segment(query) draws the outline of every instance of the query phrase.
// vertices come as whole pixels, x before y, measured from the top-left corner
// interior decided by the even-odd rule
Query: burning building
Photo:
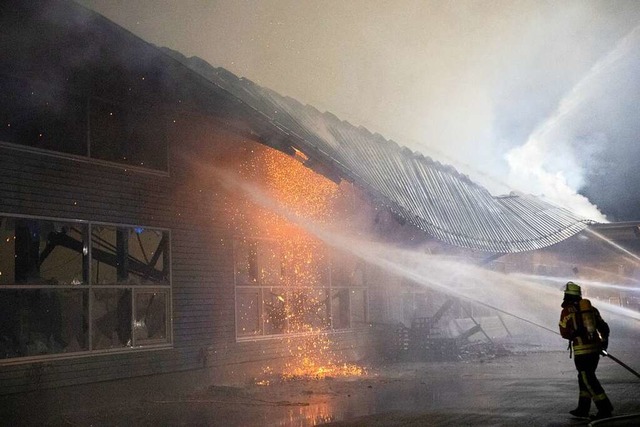
[[[334,366],[343,366],[347,372],[359,372],[344,362],[358,360],[377,352],[377,326],[409,319],[432,303],[399,275],[375,265],[343,245],[332,244],[323,227],[330,227],[332,235],[347,235],[480,259],[492,259],[500,254],[536,250],[558,243],[588,227],[585,221],[566,211],[525,195],[494,197],[457,171],[355,126],[192,58],[150,45],[99,15],[66,0],[37,0],[3,4],[0,26],[0,183],[0,393],[4,393],[153,374],[202,369],[213,378],[250,377],[272,368],[295,376],[308,371],[321,376]]]

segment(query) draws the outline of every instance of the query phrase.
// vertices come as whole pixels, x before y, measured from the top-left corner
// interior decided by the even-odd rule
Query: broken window
[[[0,285],[16,284],[27,285],[79,285],[87,282],[88,269],[87,228],[86,224],[76,223],[69,223],[47,220],[23,218],[0,217]]]
[[[168,342],[169,233],[165,231],[140,227],[129,227],[95,224],[91,230],[91,253],[92,257],[91,280],[94,290],[92,294],[93,307],[92,314],[92,349],[104,349],[141,346]]]
[[[350,290],[363,285],[362,264],[352,258],[337,274],[337,288],[333,288],[335,269],[330,268],[325,246],[313,241],[287,241],[283,243],[270,239],[242,239],[234,243],[236,298],[236,329],[238,339],[262,335],[276,335],[314,332],[330,329],[346,329],[352,326],[350,299]],[[356,297],[356,310],[365,311],[366,300],[361,289]],[[365,321],[365,315],[360,312],[352,316],[362,325]]]
[[[368,304],[366,299],[365,280],[365,265],[363,261],[350,254],[342,252],[335,252],[332,258],[331,271],[332,300],[331,298],[332,322],[332,328],[337,329],[354,328],[361,327],[368,321],[366,313]]]
[[[165,291],[148,291],[140,289],[135,291],[135,312],[134,323],[135,341],[136,345],[140,345],[167,342],[167,323],[168,293]]]
[[[288,296],[289,326],[289,332],[308,332],[328,328],[328,312],[327,314],[328,303],[325,289],[318,290],[302,289],[303,290],[289,291]]]
[[[10,289],[0,288],[0,313],[2,313],[2,322],[0,322],[0,359],[86,351],[89,343],[87,319],[88,315],[88,291],[81,289],[59,289],[51,288],[29,289]]]
[[[339,286],[360,287],[364,286],[364,265],[362,261],[354,256],[343,252],[338,252],[332,257],[331,268],[331,278],[332,286]]]
[[[17,218],[1,216],[0,223],[0,310],[3,320],[0,324],[0,358],[20,357],[81,351],[88,349],[88,291],[81,288],[88,280],[87,233],[88,228],[86,224],[27,218]]]
[[[91,234],[92,250],[92,283],[102,285],[130,284],[145,285],[168,285],[168,233],[164,231],[148,229],[141,227],[124,227],[93,225]]]
[[[43,219],[0,216],[0,311],[2,318],[0,325],[0,359],[111,349],[119,349],[170,343],[170,326],[169,235],[167,231],[137,227],[127,227]]]
[[[132,302],[131,297],[132,293],[131,289],[94,289],[92,293],[92,349],[106,349],[128,347],[133,346],[132,337]]]
[[[168,290],[124,289],[103,288],[93,290],[92,323],[93,329],[92,344],[94,349],[105,349],[142,346],[146,345],[166,343],[168,338],[167,320],[168,314]]]
[[[297,287],[328,287],[330,280],[330,271],[324,246],[317,242],[304,240],[293,240],[284,242],[282,258],[283,270],[283,278],[288,286]]]

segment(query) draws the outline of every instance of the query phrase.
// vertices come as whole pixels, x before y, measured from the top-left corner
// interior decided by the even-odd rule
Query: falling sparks
[[[247,199],[226,205],[230,227],[243,237],[238,242],[245,257],[241,277],[244,295],[251,295],[238,304],[237,309],[241,324],[237,332],[242,336],[267,335],[282,339],[288,356],[288,361],[279,374],[283,380],[299,379],[322,379],[330,377],[361,376],[366,374],[364,368],[345,362],[330,337],[332,326],[330,274],[331,264],[326,247],[319,241],[274,212],[258,208]],[[313,172],[302,164],[308,157],[298,150],[292,158],[264,146],[245,151],[246,157],[241,161],[240,174],[243,179],[258,183],[274,200],[296,214],[323,223],[331,222],[337,214],[336,207],[342,194],[337,184]],[[269,379],[258,378],[256,385],[270,385]],[[263,376],[274,375],[271,368],[266,368]]]
[[[320,380],[324,378],[362,376],[367,374],[363,367],[353,364],[346,364],[348,363],[328,365],[330,364],[318,364],[311,358],[304,358],[301,364],[287,366],[287,369],[283,375],[283,379],[295,379],[299,378],[312,379],[316,379]]]
[[[338,356],[332,350],[332,343],[327,334],[320,333],[311,337],[312,338],[303,341],[302,345],[298,344],[295,348],[289,347],[290,354],[292,358],[292,362],[286,364],[282,376],[284,380],[303,379],[312,379],[321,380],[327,378],[342,377],[361,376],[366,375],[366,370],[362,367],[355,364],[351,364],[340,361]]]

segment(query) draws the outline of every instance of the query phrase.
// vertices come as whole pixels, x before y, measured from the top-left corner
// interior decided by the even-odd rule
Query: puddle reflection
[[[363,416],[394,411],[416,411],[453,406],[461,399],[468,397],[469,390],[464,390],[461,382],[455,381],[428,384],[418,381],[408,383],[404,380],[371,386],[352,395],[320,396],[311,399],[308,406],[291,407],[277,420],[273,418],[269,418],[269,425],[282,427],[286,426],[305,427],[314,426],[336,421],[343,421]]]

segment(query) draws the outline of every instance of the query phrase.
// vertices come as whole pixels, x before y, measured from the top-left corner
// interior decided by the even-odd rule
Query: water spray
[[[408,270],[402,266],[398,265],[388,256],[383,257],[375,252],[376,243],[370,242],[365,246],[355,244],[353,240],[348,239],[339,233],[335,233],[312,221],[288,210],[271,198],[256,186],[236,179],[235,173],[216,170],[215,172],[225,186],[230,189],[239,189],[257,204],[285,218],[289,221],[303,228],[329,245],[347,250],[356,256],[368,262],[373,262],[389,271],[436,289],[453,296],[493,310],[556,335],[560,335],[558,331],[550,328],[539,323],[496,306],[464,294],[449,286],[426,278],[411,269]],[[602,355],[608,357],[628,370],[640,379],[640,374],[607,352],[602,350]],[[476,268],[489,263],[501,255],[497,254],[480,262]],[[454,276],[463,277],[463,271],[458,271]],[[354,248],[360,246],[360,251]]]
[[[259,188],[238,179],[232,171],[214,170],[215,173],[226,187],[232,189],[239,189],[255,202],[268,210],[284,217],[289,221],[303,228],[331,246],[345,249],[362,259],[383,266],[386,270],[408,278],[418,283],[422,283],[442,292],[487,308],[506,315],[558,335],[558,332],[551,329],[534,321],[461,293],[444,284],[435,282],[397,265],[389,259],[373,252],[371,241],[367,246],[367,251],[352,249],[355,247],[364,245],[357,245],[352,241],[319,225],[288,210],[271,198]],[[490,262],[494,257],[484,261],[483,264]]]
[[[590,234],[600,239],[606,243],[610,245],[616,249],[622,252],[626,255],[631,258],[631,262],[637,266],[640,266],[640,257],[637,255],[631,252],[622,246],[618,244],[607,238],[601,234],[591,229],[588,228],[584,230]]]

